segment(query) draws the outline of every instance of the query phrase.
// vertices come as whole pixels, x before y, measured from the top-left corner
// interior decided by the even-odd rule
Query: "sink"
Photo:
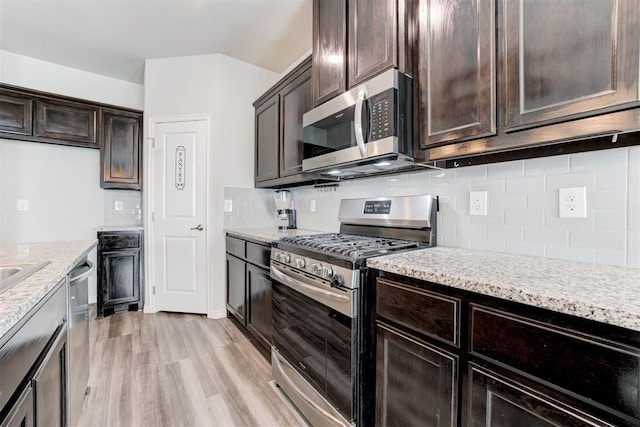
[[[9,289],[24,279],[48,265],[52,261],[43,261],[45,262],[12,264],[0,265],[0,294]]]

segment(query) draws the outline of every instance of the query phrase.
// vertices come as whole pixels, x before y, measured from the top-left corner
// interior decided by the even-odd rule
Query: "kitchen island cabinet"
[[[423,425],[420,420],[433,419],[433,425],[554,425],[640,425],[640,402],[637,397],[640,386],[640,303],[634,298],[640,278],[639,270],[539,258],[442,248],[435,248],[367,260],[368,266],[379,270],[375,279],[377,339],[376,425],[390,425],[400,416],[409,425]]]

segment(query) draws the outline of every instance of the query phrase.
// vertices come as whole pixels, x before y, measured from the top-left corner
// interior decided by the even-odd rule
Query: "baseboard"
[[[221,309],[223,310],[218,310],[212,311],[207,314],[207,317],[213,319],[219,319],[227,317],[227,310],[225,309]]]

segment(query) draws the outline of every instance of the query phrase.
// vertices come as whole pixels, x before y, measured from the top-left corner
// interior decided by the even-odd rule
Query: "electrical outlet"
[[[124,210],[123,203],[123,201],[115,201],[114,204],[114,208],[116,211],[120,211]]]
[[[471,191],[470,194],[470,215],[474,215],[485,216],[487,215],[487,191]]]
[[[311,199],[310,202],[310,212],[316,212],[317,208],[316,201],[315,199]]]
[[[29,200],[27,199],[18,199],[17,202],[17,210],[20,211],[28,211],[29,209]]]
[[[226,199],[225,201],[224,199],[224,212],[232,212],[233,208],[232,204],[232,200],[230,200]]]
[[[587,218],[586,205],[586,187],[577,187],[575,188],[563,188],[559,189],[559,217],[564,218]]]

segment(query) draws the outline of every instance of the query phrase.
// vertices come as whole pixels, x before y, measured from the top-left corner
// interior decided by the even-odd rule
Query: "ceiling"
[[[143,83],[145,59],[220,53],[280,73],[311,48],[312,0],[0,0],[0,49],[67,66],[137,83]]]

